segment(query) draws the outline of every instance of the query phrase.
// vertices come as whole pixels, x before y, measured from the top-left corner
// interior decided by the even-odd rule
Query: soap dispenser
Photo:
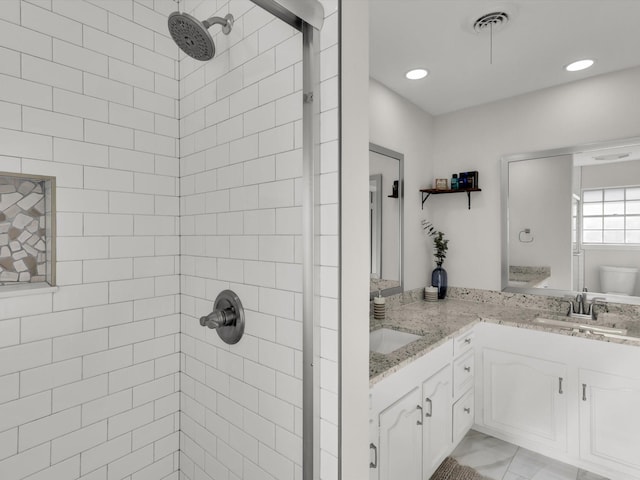
[[[385,298],[381,296],[381,292],[382,291],[378,290],[378,296],[374,298],[374,320],[385,320],[385,311],[386,303]]]

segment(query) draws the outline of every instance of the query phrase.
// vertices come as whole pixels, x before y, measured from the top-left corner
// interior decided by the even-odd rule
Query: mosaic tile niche
[[[0,288],[11,285],[43,283],[55,285],[54,259],[55,245],[54,227],[55,223],[53,193],[55,189],[55,178],[50,177],[10,174],[0,172]]]

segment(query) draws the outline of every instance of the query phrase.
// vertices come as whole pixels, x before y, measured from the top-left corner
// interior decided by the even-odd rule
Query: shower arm
[[[228,14],[225,18],[214,16],[202,21],[203,26],[208,29],[213,25],[217,24],[222,26],[224,34],[229,32],[233,23],[233,17]]]

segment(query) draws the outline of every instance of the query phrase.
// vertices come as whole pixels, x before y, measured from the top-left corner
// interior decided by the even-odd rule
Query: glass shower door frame
[[[319,296],[319,256],[317,251],[316,236],[320,234],[319,209],[320,107],[320,46],[319,31],[322,27],[324,19],[324,9],[317,0],[252,0],[253,3],[263,8],[301,32],[303,37],[303,164],[302,223],[303,263],[303,400],[303,463],[302,467],[304,480],[318,480],[320,476],[320,367]]]

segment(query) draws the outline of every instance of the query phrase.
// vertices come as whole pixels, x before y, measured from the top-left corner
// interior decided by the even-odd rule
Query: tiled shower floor
[[[600,476],[544,456],[484,434],[471,430],[451,455],[461,464],[475,468],[479,473],[494,480],[608,480]]]

